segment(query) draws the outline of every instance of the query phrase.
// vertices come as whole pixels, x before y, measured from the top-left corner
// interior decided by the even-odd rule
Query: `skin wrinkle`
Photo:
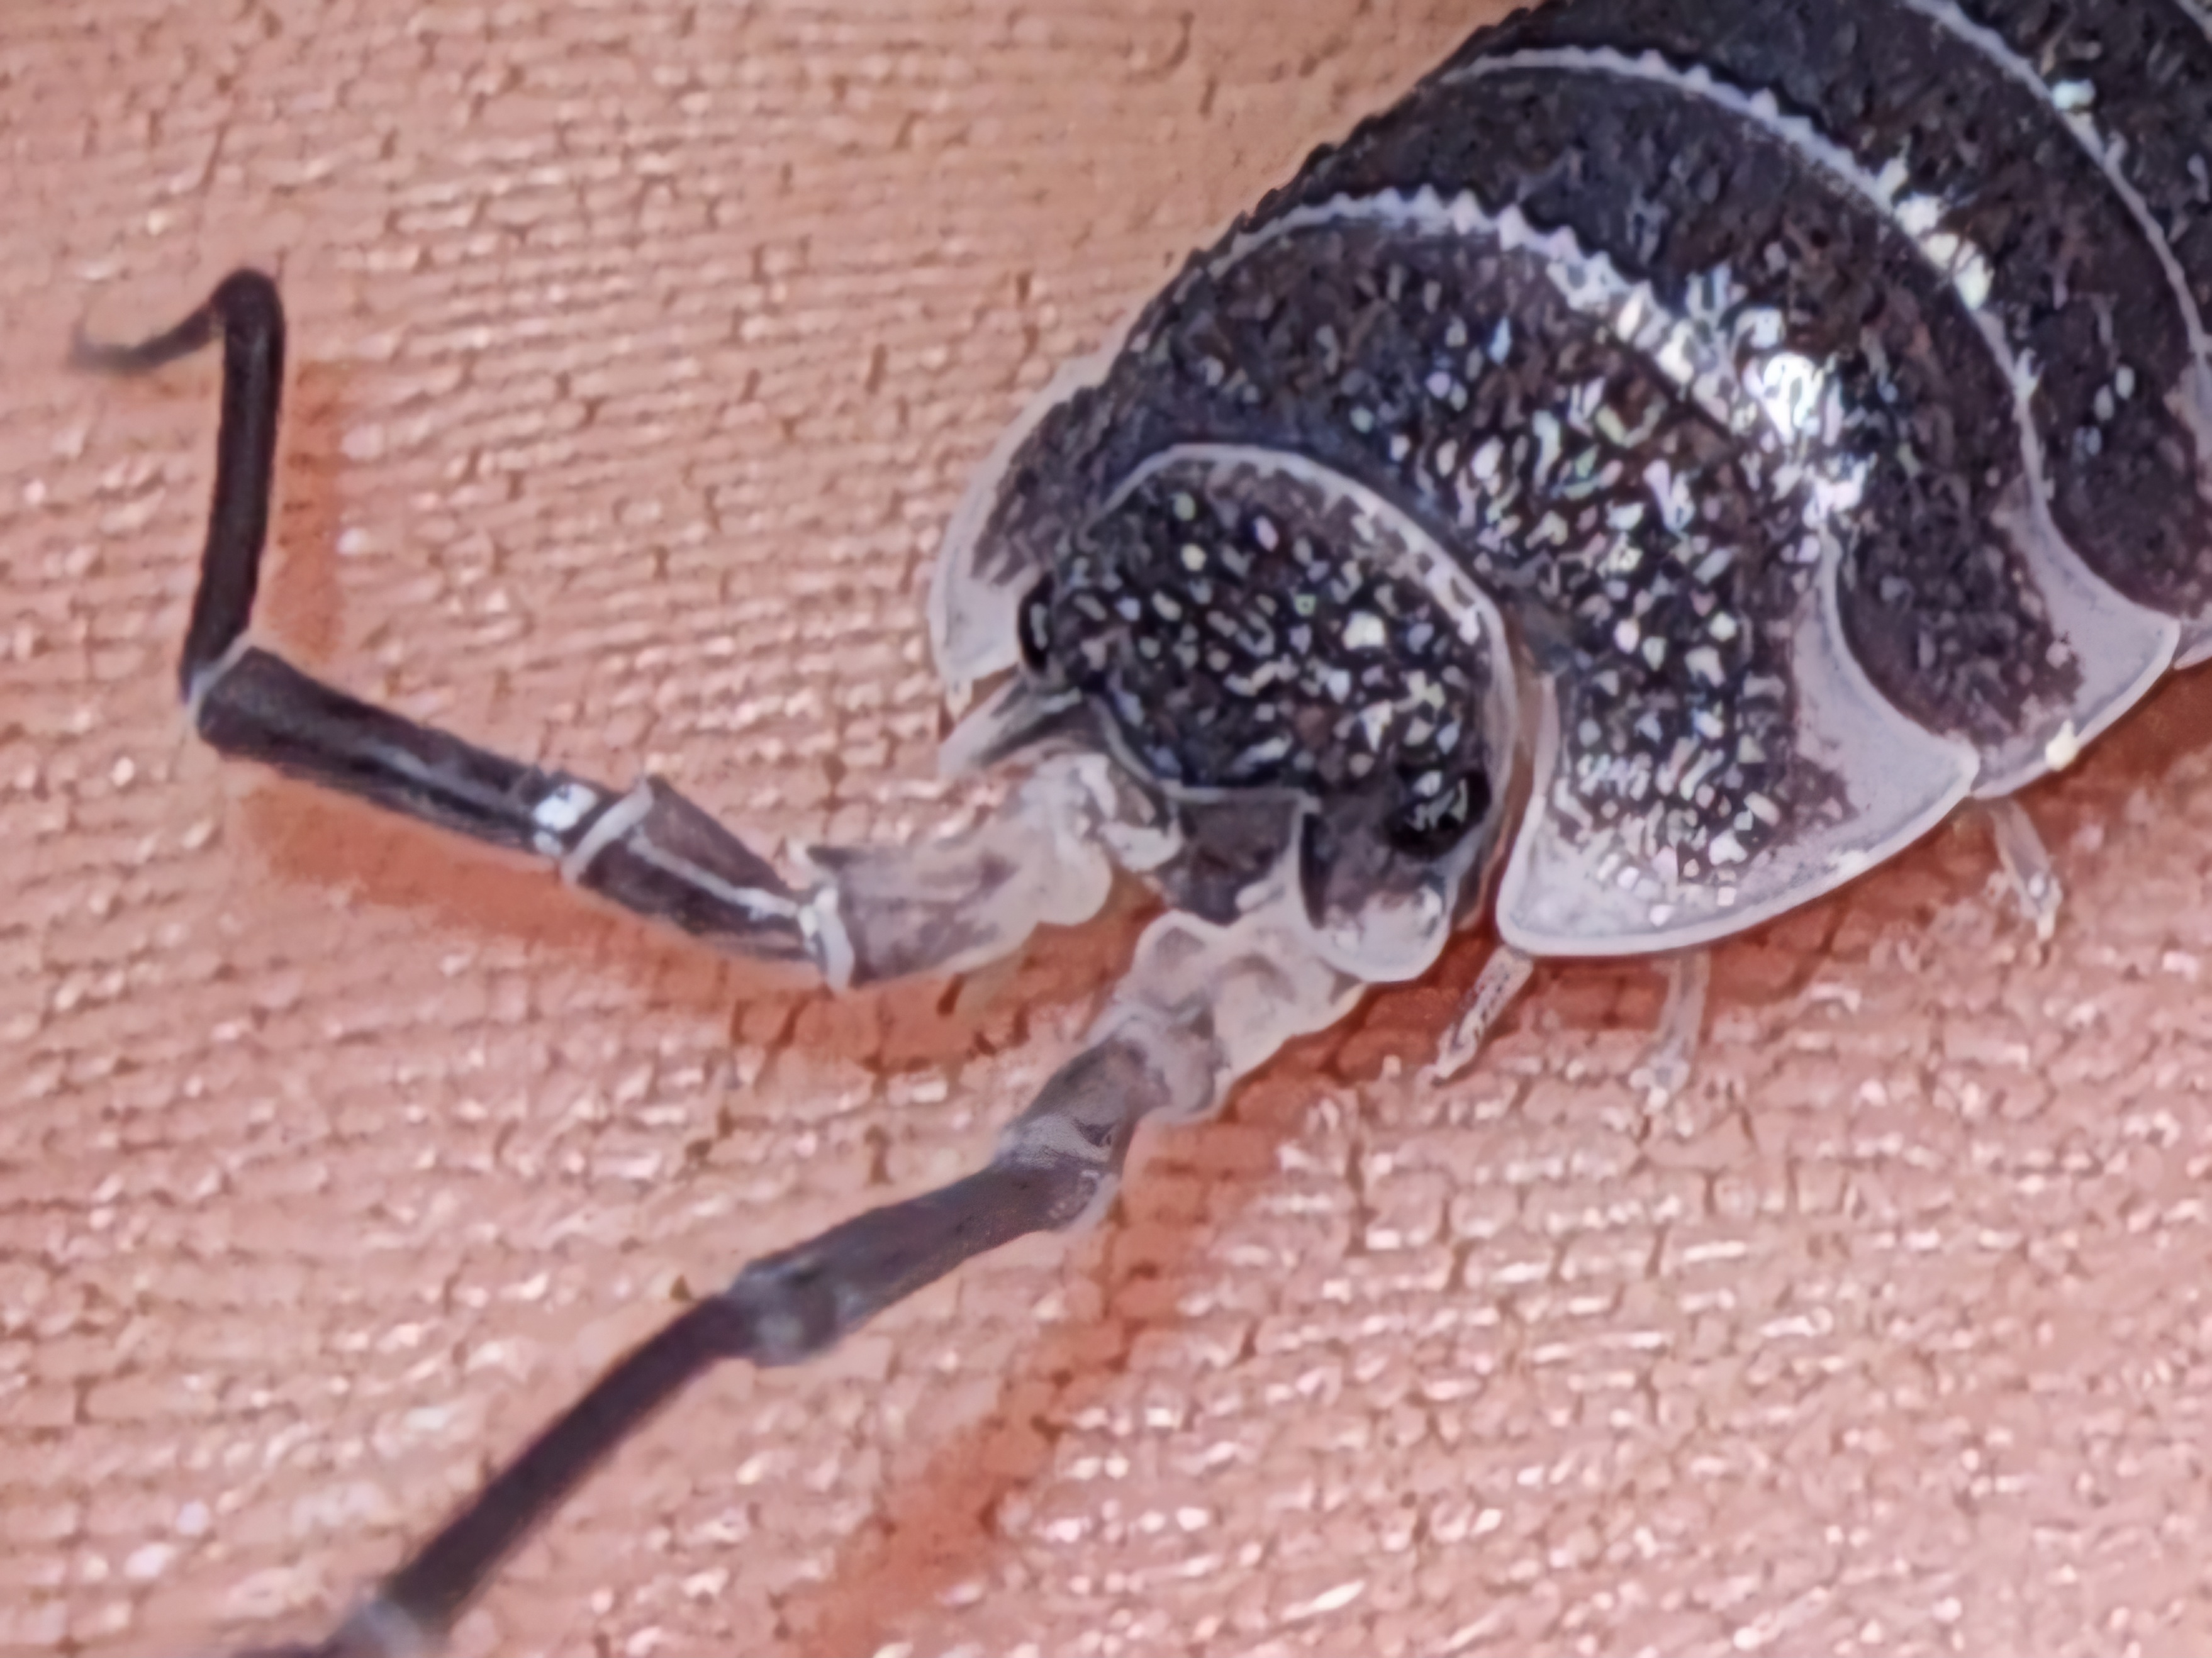
[[[231,9],[17,0],[1,44],[0,367],[0,828],[14,871],[0,952],[0,1652],[172,1651],[318,1623],[691,1284],[974,1165],[1065,1054],[1133,945],[1136,911],[1042,942],[1011,973],[828,999],[599,912],[540,875],[216,762],[186,738],[172,694],[214,439],[212,358],[126,386],[62,372],[76,321],[120,336],[173,321],[242,258],[282,270],[296,363],[264,635],[343,686],[511,752],[620,783],[647,762],[749,835],[910,839],[981,803],[937,781],[921,591],[965,472],[1054,361],[1090,346],[1234,211],[1443,57],[1480,17],[1440,3],[904,5]],[[1986,834],[1952,829],[1840,896],[1720,950],[1695,1082],[1655,1118],[1628,1083],[1662,993],[1648,969],[1547,969],[1481,1063],[1440,1093],[1413,1082],[1480,964],[1480,942],[1265,1070],[1212,1125],[1139,1135],[1116,1211],[1088,1238],[1027,1240],[936,1286],[810,1368],[720,1373],[664,1418],[519,1558],[457,1642],[464,1653],[1112,1654],[2206,1650],[2206,1297],[2211,678],[2180,679],[2030,803],[2069,893],[2047,951],[1990,890]]]

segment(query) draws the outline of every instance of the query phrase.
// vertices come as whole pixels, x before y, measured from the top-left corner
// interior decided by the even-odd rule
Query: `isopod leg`
[[[213,747],[416,820],[551,862],[571,884],[744,957],[811,964],[837,987],[908,973],[969,966],[1013,949],[1040,922],[1082,920],[1104,902],[1111,867],[1090,835],[1101,813],[1119,808],[1097,768],[1048,768],[1018,793],[1000,816],[965,835],[910,848],[822,852],[811,887],[794,890],[761,855],[665,783],[651,777],[626,791],[504,756],[359,700],[307,674],[246,639],[267,539],[283,376],[286,320],[275,284],[262,273],[244,270],[224,278],[204,304],[173,329],[137,345],[76,343],[78,365],[112,374],[145,374],[221,339],[224,366],[213,499],[198,583],[179,666],[179,686],[198,733]]]
[[[1479,1055],[1492,1026],[1526,986],[1534,970],[1534,959],[1510,945],[1500,943],[1486,963],[1460,1017],[1444,1038],[1428,1074],[1436,1081],[1448,1081],[1469,1066]]]
[[[1711,952],[1700,949],[1667,957],[1662,965],[1668,981],[1668,991],[1658,1025],[1640,1074],[1655,1102],[1662,1103],[1683,1088],[1690,1079],[1701,1037],[1711,976]]]
[[[2003,872],[2023,917],[2033,926],[2039,942],[2048,942],[2053,935],[2064,896],[2055,867],[2036,826],[2015,798],[2002,797],[1982,802]]]

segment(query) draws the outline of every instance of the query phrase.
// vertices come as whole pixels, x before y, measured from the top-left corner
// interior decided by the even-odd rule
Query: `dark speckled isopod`
[[[2030,913],[2048,929],[2057,889],[2013,793],[2069,762],[2173,668],[2212,653],[2212,21],[2193,0],[1570,0],[1491,28],[1198,254],[1105,352],[1063,373],[1005,440],[949,531],[930,604],[937,665],[957,709],[948,764],[1026,768],[1002,813],[971,835],[908,849],[822,849],[797,888],[698,808],[653,780],[625,792],[511,761],[348,697],[246,641],[272,483],[284,319],[270,280],[241,271],[174,331],[135,347],[82,346],[88,367],[144,370],[222,337],[226,367],[216,499],[180,677],[198,730],[215,747],[555,865],[571,884],[743,955],[809,964],[835,987],[973,966],[1099,908],[1117,867],[1146,878],[1167,902],[1108,1011],[978,1173],[753,1264],[618,1364],[314,1651],[389,1655],[434,1647],[513,1545],[662,1400],[720,1357],[796,1363],[982,1249],[1092,1213],[1111,1193],[1138,1121],[1201,1115],[1288,1039],[1334,1023],[1369,987],[1422,975],[1456,929],[1492,919],[1501,944],[1440,1068],[1462,1065],[1534,958],[1646,954],[1676,964],[1658,1080],[1686,1065],[1701,996],[1700,948],[1798,907],[1891,856],[1971,799],[1982,802]]]

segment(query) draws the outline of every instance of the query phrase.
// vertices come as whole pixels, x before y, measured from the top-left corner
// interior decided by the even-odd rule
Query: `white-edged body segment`
[[[1843,649],[1826,582],[1790,631],[1789,664],[1802,695],[1799,740],[1804,757],[1839,780],[1847,810],[1804,825],[1786,844],[1738,856],[1731,846],[1692,878],[1648,844],[1588,822],[1562,762],[1557,696],[1544,697],[1529,806],[1513,847],[1495,904],[1499,938],[1531,957],[1629,956],[1695,947],[1745,931],[1831,891],[1891,856],[1941,823],[1970,793],[1978,769],[1971,747],[1925,732],[1896,714]]]
[[[1771,91],[1737,87],[1701,63],[1680,67],[1655,51],[1635,54],[1609,47],[1526,48],[1474,58],[1451,71],[1447,84],[1543,73],[1634,82],[1709,105],[1802,158],[1807,180],[1856,198],[1919,252],[1933,278],[1956,295],[2009,389],[2021,452],[2021,474],[1984,517],[2008,546],[2025,609],[2050,619],[2053,650],[2063,653],[2075,682],[1975,739],[1984,758],[1975,792],[1987,796],[2007,795],[2054,768],[2053,756],[2070,755],[2126,712],[2170,666],[2181,631],[2179,620],[2127,598],[2095,573],[2052,519],[2051,422],[2040,417],[2041,367],[2028,347],[2008,333],[1992,301],[2008,278],[2003,259],[1977,244],[1939,197],[1916,191],[1902,159],[1875,166],[1802,116],[1784,112]],[[2189,520],[2169,532],[2203,549],[2212,566],[2212,522],[2190,468],[2161,482]],[[2178,376],[2192,364],[2194,307],[2169,287],[2158,295],[2173,311],[2175,348],[2163,355]],[[2201,614],[2212,618],[2212,592],[2207,592]],[[2158,252],[2146,238],[2147,258]]]
[[[956,716],[965,712],[975,687],[1018,664],[1018,616],[1021,599],[1035,572],[1027,561],[1009,555],[1018,542],[995,518],[1003,516],[1005,503],[1022,498],[1018,478],[1008,477],[1037,426],[1080,393],[1103,382],[1132,324],[1125,323],[1098,350],[1060,364],[1000,436],[969,481],[941,540],[925,608],[933,662],[949,708]]]
[[[1864,496],[1866,464],[1837,441],[1844,426],[1832,374],[1789,350],[1779,317],[1744,301],[1723,270],[1708,274],[1679,311],[1577,245],[1571,231],[1536,232],[1515,208],[1492,217],[1467,192],[1446,201],[1429,190],[1302,206],[1231,240],[1209,268],[1218,283],[1244,261],[1286,240],[1364,224],[1406,239],[1480,240],[1527,263],[1571,309],[1648,367],[1698,415],[1763,455],[1762,486],[1802,536],[1789,548],[1747,550],[1695,535],[1698,503],[1658,452],[1634,471],[1650,511],[1623,525],[1640,501],[1608,513],[1608,529],[1652,531],[1652,562],[1674,562],[1692,582],[1705,562],[1776,553],[1799,591],[1794,614],[1768,623],[1783,641],[1772,666],[1794,687],[1801,760],[1836,797],[1779,836],[1780,805],[1750,786],[1734,821],[1702,837],[1669,833],[1668,795],[1693,802],[1714,760],[1726,761],[1724,738],[1626,756],[1563,739],[1561,726],[1582,696],[1620,697],[1621,688],[1589,683],[1614,665],[1601,655],[1540,676],[1532,784],[1497,901],[1500,936],[1533,956],[1646,954],[1690,947],[1759,923],[1840,884],[1941,822],[1984,774],[1972,747],[1921,730],[1881,698],[1843,647],[1833,596],[1839,558]],[[1480,493],[1492,471],[1472,444],[1455,502],[1463,556],[1498,555],[1498,521],[1520,491]],[[1607,431],[1601,402],[1569,398],[1559,411],[1534,410],[1532,428],[1561,448]],[[1686,637],[1649,636],[1681,655],[1694,683],[1697,654],[1761,624],[1716,605]],[[1647,647],[1633,598],[1608,610],[1615,646],[1637,629],[1632,652]],[[1622,534],[1591,555],[1599,568],[1643,557],[1634,537]],[[2171,623],[2142,612],[2153,652],[2171,642]],[[1682,736],[1700,737],[1696,711]],[[1659,682],[1655,703],[1675,688]]]

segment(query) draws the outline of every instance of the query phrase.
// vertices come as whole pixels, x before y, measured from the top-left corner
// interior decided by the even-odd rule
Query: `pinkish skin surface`
[[[170,689],[212,452],[213,362],[122,388],[61,371],[76,320],[119,334],[170,321],[239,260],[280,266],[295,325],[288,481],[266,633],[342,683],[504,748],[619,781],[645,762],[763,837],[911,836],[975,804],[933,779],[937,714],[919,610],[929,557],[967,470],[1055,361],[1089,346],[1229,215],[1439,58],[1480,16],[1463,5],[1060,3],[274,10],[15,0],[0,54],[9,208],[0,240],[1,831],[12,874],[0,967],[0,1651],[162,1651],[315,1625],[691,1283],[969,1164],[1069,1045],[1132,943],[1131,915],[1037,944],[1013,972],[830,1002],[593,909],[530,872],[219,763],[186,738]],[[1721,950],[1695,1083],[1656,1117],[1628,1084],[1660,998],[1645,968],[1547,969],[1479,1068],[1443,1092],[1415,1083],[1484,946],[1269,1066],[1212,1126],[1145,1136],[1119,1210],[1090,1237],[1024,1242],[921,1297],[810,1370],[721,1373],[664,1419],[522,1556],[459,1636],[463,1653],[1101,1654],[2206,1650],[2212,1028],[2212,680],[2179,680],[2030,805],[2071,891],[2048,950],[1989,891],[1986,835],[1954,828],[1835,898]]]

